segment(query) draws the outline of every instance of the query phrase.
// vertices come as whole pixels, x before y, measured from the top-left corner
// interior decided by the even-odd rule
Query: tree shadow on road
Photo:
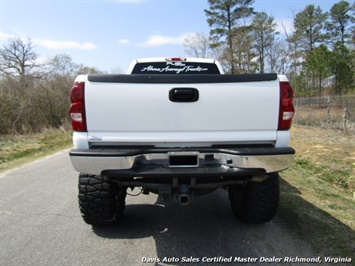
[[[195,257],[193,258],[212,257],[217,257],[222,256],[227,257],[238,255],[238,250],[242,250],[246,252],[248,256],[256,256],[255,252],[245,247],[248,246],[248,237],[243,225],[238,223],[232,216],[227,199],[224,191],[219,191],[203,197],[196,197],[194,201],[188,206],[181,206],[174,202],[164,203],[159,200],[153,205],[141,204],[127,205],[124,218],[118,225],[106,228],[100,227],[93,227],[94,232],[101,237],[113,239],[137,239],[149,237],[153,237],[156,245],[157,257],[161,259],[165,257],[170,258]],[[142,257],[147,255],[141,254]]]
[[[235,219],[230,210],[227,192],[220,190],[206,196],[198,197],[188,206],[180,206],[173,202],[165,203],[158,201],[154,204],[127,204],[125,212],[125,217],[119,224],[108,227],[93,227],[94,233],[100,237],[110,239],[141,239],[149,237],[154,237],[156,252],[153,257],[161,258],[176,258],[180,259],[180,263],[173,263],[177,265],[182,264],[181,258],[186,257],[202,258],[206,257],[210,258],[222,256],[226,258],[233,257],[255,257],[255,258],[276,256],[280,257],[291,256],[305,257],[320,256],[339,256],[353,253],[353,247],[351,242],[345,243],[341,255],[339,250],[326,250],[327,242],[321,243],[337,236],[338,230],[347,230],[349,237],[346,241],[353,239],[354,233],[350,228],[300,197],[297,189],[286,182],[281,180],[281,200],[285,200],[286,204],[282,204],[277,215],[271,222],[261,225],[245,225],[240,223]],[[310,231],[312,220],[305,224],[303,218],[287,204],[293,201],[298,204],[302,204],[308,211],[313,213],[312,217],[325,217],[329,223],[321,225],[326,232],[326,237],[317,241],[316,252],[312,251],[311,245],[303,240],[311,240],[313,232]],[[138,249],[137,256],[141,258],[152,256],[152,254],[140,254]],[[324,250],[329,253],[323,254]],[[307,238],[303,236],[309,234]]]

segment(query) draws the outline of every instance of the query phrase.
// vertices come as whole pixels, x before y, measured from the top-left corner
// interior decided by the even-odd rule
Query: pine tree
[[[333,50],[331,58],[331,70],[334,77],[334,89],[336,94],[341,94],[352,86],[353,80],[354,68],[353,70],[351,59],[350,52],[344,44],[340,41],[336,43],[336,44]]]
[[[230,57],[231,73],[234,74],[235,72],[235,63],[234,50],[236,41],[234,37],[238,28],[242,26],[241,19],[250,17],[253,13],[253,7],[250,6],[254,3],[254,0],[208,0],[209,5],[209,9],[204,10],[207,17],[207,21],[210,27],[212,28],[210,32],[210,36],[212,40],[212,47],[216,47],[222,44],[227,43],[228,47],[229,59]]]
[[[337,43],[335,42],[340,41],[344,44],[350,37],[350,35],[348,32],[348,26],[353,20],[354,22],[354,17],[353,17],[349,14],[352,8],[348,2],[344,0],[341,0],[340,2],[333,5],[330,11],[330,20],[328,24],[327,25],[327,29],[330,35],[334,41],[332,42]]]
[[[277,25],[274,21],[274,17],[268,16],[265,12],[261,12],[256,14],[253,19],[252,26],[253,31],[255,38],[254,45],[256,52],[257,50],[257,55],[259,59],[259,68],[260,73],[265,73],[265,58],[268,51],[272,46],[275,41],[276,35],[279,33],[275,30]]]
[[[316,7],[312,4],[313,5],[307,5],[305,9],[297,14],[294,20],[295,33],[301,41],[303,48],[306,53],[316,48],[318,43],[321,43],[325,40],[326,36],[323,31],[325,26],[326,19],[328,18],[328,13],[324,13],[320,7]]]
[[[331,53],[328,49],[326,45],[322,44],[310,52],[308,54],[306,58],[305,67],[311,75],[312,82],[314,86],[318,91],[318,96],[321,97],[322,95],[323,83],[324,79],[331,75]]]

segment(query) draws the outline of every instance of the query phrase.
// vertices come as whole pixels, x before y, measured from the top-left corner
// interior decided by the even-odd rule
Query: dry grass
[[[346,135],[340,132],[323,130],[316,128],[297,126],[299,127],[293,127],[291,133],[291,146],[295,147],[297,154],[295,163],[305,168],[309,168],[317,177],[337,186],[342,187],[351,191],[355,191],[355,136]]]
[[[297,233],[303,236],[320,252],[326,255],[341,256],[352,256],[355,252],[355,201],[353,194],[355,187],[355,144],[354,137],[342,133],[314,128],[299,126],[292,128],[292,140],[291,144],[296,150],[296,158],[292,166],[287,170],[281,173],[283,179],[280,211],[288,222]]]
[[[302,125],[316,127],[331,130],[336,130],[345,131],[351,135],[355,135],[355,95],[347,95],[337,96],[333,95],[333,96],[302,98],[298,98],[294,99],[294,103],[296,110],[295,118],[293,119],[294,125]]]
[[[299,107],[296,111],[294,122],[297,125],[302,125],[321,128],[323,129],[344,131],[344,108],[332,108],[329,110],[326,108],[321,108]],[[350,135],[355,135],[355,118],[351,116],[346,118],[345,128],[347,133]]]
[[[45,130],[41,133],[25,135],[9,136],[11,135],[0,135],[0,172],[16,167],[31,161],[38,158],[42,157],[71,146],[71,131],[62,130],[58,129],[59,130]]]

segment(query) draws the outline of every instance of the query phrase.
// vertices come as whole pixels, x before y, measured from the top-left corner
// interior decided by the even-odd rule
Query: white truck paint
[[[87,187],[92,179],[115,186],[115,196],[119,195],[129,187],[141,187],[145,193],[153,192],[159,194],[162,199],[174,198],[181,204],[188,204],[195,194],[213,190],[219,187],[228,189],[232,209],[238,219],[245,222],[258,223],[270,220],[275,215],[278,199],[278,172],[289,167],[293,159],[294,151],[289,145],[290,135],[289,131],[294,111],[292,103],[293,93],[286,76],[273,74],[247,75],[225,75],[219,63],[212,59],[182,58],[148,58],[133,61],[126,75],[81,75],[77,77],[71,93],[72,105],[70,110],[74,131],[73,139],[74,147],[70,153],[74,168],[80,172],[80,184]],[[103,218],[93,215],[91,210],[87,210],[87,203],[79,200],[84,220],[92,224],[101,223]],[[262,200],[264,207],[254,208],[258,201],[252,196],[256,189],[266,191]],[[116,219],[112,211],[110,218],[104,219],[104,223],[109,223]],[[79,199],[93,196],[82,190]],[[254,207],[249,208],[250,201]]]

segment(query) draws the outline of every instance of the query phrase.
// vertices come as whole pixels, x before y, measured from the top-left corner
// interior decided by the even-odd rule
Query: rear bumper
[[[88,149],[84,150],[74,149],[70,150],[70,156],[73,166],[78,172],[97,175],[107,175],[123,177],[162,177],[199,176],[222,176],[253,175],[277,172],[288,168],[291,164],[294,158],[295,150],[292,148],[256,147],[258,148],[238,148],[218,149],[214,148],[168,149]]]

